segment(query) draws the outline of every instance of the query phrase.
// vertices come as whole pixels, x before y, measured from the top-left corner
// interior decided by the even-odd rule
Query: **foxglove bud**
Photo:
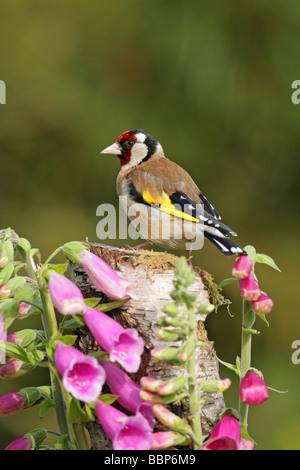
[[[2,268],[7,265],[8,261],[8,260],[7,256],[4,256],[0,257],[0,268]]]
[[[10,291],[7,287],[6,289],[6,284],[2,284],[0,287],[0,299],[5,299],[9,297],[10,295]]]
[[[20,276],[15,276],[9,280],[4,284],[0,287],[0,299],[3,298],[7,298],[14,295],[15,291],[20,287],[24,286],[25,282],[24,278]]]
[[[179,433],[171,431],[166,431],[164,432],[156,432],[152,434],[153,443],[152,446],[152,450],[163,450],[173,446],[180,445],[186,442],[186,440],[187,440],[185,436]]]
[[[252,308],[256,313],[261,314],[268,314],[272,309],[274,305],[273,300],[265,294],[263,292],[258,298],[257,300],[250,302]]]
[[[27,450],[31,450],[31,440],[30,438],[26,438],[22,436],[14,440],[9,444],[5,448],[4,450],[12,450],[14,451],[19,450],[23,451]]]
[[[243,440],[245,441],[241,441],[240,445],[239,450],[253,450],[254,444],[255,443],[249,440]]]
[[[110,266],[97,256],[89,251],[84,249],[79,254],[83,267],[94,285],[102,292],[108,296],[117,299],[135,298],[131,282],[120,277]]]
[[[243,278],[240,282],[240,290],[242,297],[249,301],[254,301],[258,299],[261,294],[261,291],[259,286],[256,282],[252,274],[249,275],[249,276],[244,279]]]
[[[155,330],[155,335],[156,333],[157,337],[165,341],[176,341],[178,338],[178,334],[170,330],[164,329],[165,328],[162,328]]]
[[[250,260],[247,255],[241,255],[235,263],[232,269],[232,275],[238,279],[243,279],[249,276],[251,272],[253,264]]]
[[[215,379],[204,381],[201,385],[201,389],[203,392],[210,393],[214,393],[223,392],[225,391],[230,387],[231,383],[230,379],[226,378],[222,380],[213,380]]]
[[[181,362],[185,362],[188,360],[195,350],[195,343],[193,339],[190,340],[189,339],[181,349],[178,354],[178,358]]]
[[[15,379],[31,371],[35,368],[35,365],[29,363],[25,363],[22,361],[15,359],[10,359],[6,364],[1,367],[0,368],[0,378],[8,380]]]
[[[22,409],[26,401],[26,399],[20,395],[19,396],[18,391],[13,391],[15,392],[10,392],[0,397],[0,416],[7,416],[12,414]]]
[[[144,376],[146,377],[142,377],[141,382],[140,380],[141,385],[144,389],[152,392],[156,392],[157,388],[159,385],[163,385],[164,383],[162,380],[148,377],[149,376]]]
[[[172,317],[174,317],[178,315],[179,311],[179,309],[175,302],[172,302],[168,303],[162,307],[162,311]]]
[[[242,379],[239,392],[241,400],[246,404],[253,406],[259,405],[265,402],[268,398],[268,389],[263,379],[257,374],[251,371]]]
[[[177,358],[178,351],[176,348],[170,347],[168,348],[155,349],[151,350],[151,356],[158,360],[163,360],[168,361]]]
[[[36,429],[32,431],[19,438],[18,438],[10,443],[4,450],[31,450],[38,449],[39,447],[46,438],[47,436],[47,431],[43,429]]]
[[[179,417],[173,413],[161,404],[155,404],[153,407],[153,412],[157,419],[163,424],[174,431],[189,435],[191,433],[191,429],[189,425]]]
[[[163,384],[159,385],[156,390],[156,393],[162,396],[170,395],[171,394],[175,393],[180,390],[184,387],[187,380],[187,376],[183,375],[176,377]]]
[[[55,307],[61,314],[65,315],[69,315],[83,313],[85,312],[86,306],[83,296],[81,292],[75,284],[71,281],[53,270],[51,270],[49,274],[49,280],[48,285],[51,298]]]
[[[164,396],[151,392],[147,390],[141,390],[140,393],[140,398],[145,401],[147,402],[159,404],[167,404],[171,403],[176,399],[176,395],[175,393],[168,395]]]
[[[31,306],[32,305],[25,303],[27,302],[20,302],[19,305],[19,309],[17,314],[17,318],[19,319],[23,319],[27,318],[29,310],[30,310]]]

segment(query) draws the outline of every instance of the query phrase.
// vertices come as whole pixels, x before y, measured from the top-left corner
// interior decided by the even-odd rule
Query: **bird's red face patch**
[[[129,163],[131,158],[131,146],[127,145],[127,143],[132,141],[136,143],[137,139],[136,136],[131,131],[127,131],[123,133],[118,137],[117,141],[121,146],[122,150],[122,154],[120,159],[121,161],[121,166],[123,166]]]
[[[136,143],[137,139],[136,136],[130,131],[126,131],[120,135],[117,140],[117,142],[122,143],[129,140],[134,140]]]

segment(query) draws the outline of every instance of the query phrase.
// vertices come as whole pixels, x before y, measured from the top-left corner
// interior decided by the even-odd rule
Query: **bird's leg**
[[[191,259],[192,258],[191,254],[191,250],[186,250],[187,252],[187,259],[188,263],[193,270],[193,265]]]
[[[153,242],[151,241],[147,241],[143,243],[133,247],[127,244],[124,244],[123,247],[129,249],[138,250],[143,248],[144,247],[149,245],[153,245]]]

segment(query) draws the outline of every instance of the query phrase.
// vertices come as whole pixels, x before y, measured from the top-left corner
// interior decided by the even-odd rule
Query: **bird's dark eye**
[[[128,150],[134,145],[135,141],[133,140],[129,140],[125,141],[122,145],[122,146],[124,150]]]

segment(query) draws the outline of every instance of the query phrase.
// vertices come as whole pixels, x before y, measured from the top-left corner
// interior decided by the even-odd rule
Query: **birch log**
[[[162,307],[172,300],[170,294],[174,288],[173,283],[174,277],[173,268],[178,258],[173,254],[144,250],[127,249],[111,245],[89,243],[90,251],[99,256],[124,278],[131,281],[135,289],[136,299],[131,299],[121,307],[107,313],[125,327],[136,328],[146,344],[139,372],[130,375],[133,380],[139,384],[141,377],[146,376],[167,380],[185,372],[178,367],[169,365],[164,362],[153,359],[150,354],[150,349],[172,346],[170,342],[166,343],[156,336],[157,320],[163,315]],[[197,347],[197,378],[201,382],[211,379],[219,379],[218,365],[213,345],[208,339],[204,324],[206,315],[198,315],[197,322],[197,329],[198,339],[205,342],[207,347]],[[207,401],[202,410],[201,424],[204,434],[209,434],[225,407],[222,393],[211,394],[211,400]],[[111,301],[91,284],[81,265],[72,264],[72,279],[81,290],[85,298],[92,297],[101,297],[101,303]],[[97,421],[86,424],[90,436],[93,449],[110,449],[111,443],[105,435]],[[78,335],[76,346],[85,353],[98,347],[87,328],[84,327],[76,331]],[[197,274],[190,291],[197,292],[199,303],[210,303],[209,294],[203,282],[201,275]],[[174,412],[183,417],[188,415],[188,410],[181,404],[169,406]],[[122,406],[116,404],[121,410]]]

